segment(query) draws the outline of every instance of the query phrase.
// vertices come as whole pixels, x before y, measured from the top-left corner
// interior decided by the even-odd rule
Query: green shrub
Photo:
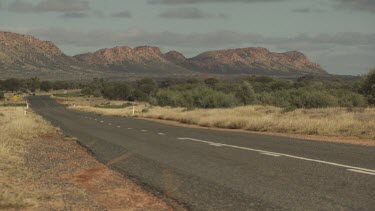
[[[204,87],[199,87],[193,90],[192,99],[193,97],[193,104],[195,107],[204,108],[223,108],[230,107],[240,104],[234,95],[235,94],[226,94],[222,92],[211,89],[203,86]]]
[[[102,104],[96,105],[93,107],[102,108],[106,108],[117,109],[129,107],[134,105],[131,103],[126,103],[118,105],[108,103],[104,103]]]
[[[365,94],[367,98],[369,103],[371,104],[375,104],[375,69],[374,69],[370,71],[365,78],[360,89],[362,93],[364,93]]]
[[[235,95],[238,100],[245,105],[252,104],[254,103],[256,98],[255,97],[255,93],[253,88],[250,83],[246,82],[242,82],[244,83],[240,86]]]
[[[48,81],[42,81],[40,84],[40,90],[47,92],[51,90],[52,88],[52,83]]]
[[[167,89],[163,89],[158,91],[156,95],[156,99],[157,105],[164,106],[182,107],[191,108],[195,107],[202,108],[209,108],[230,107],[238,105],[238,101],[233,94],[228,94],[209,88],[205,86],[199,86],[192,90],[178,91]]]
[[[4,100],[5,98],[4,92],[0,91],[0,100]]]
[[[281,112],[284,113],[291,112],[297,109],[297,107],[293,105],[289,105],[289,106],[283,108]]]

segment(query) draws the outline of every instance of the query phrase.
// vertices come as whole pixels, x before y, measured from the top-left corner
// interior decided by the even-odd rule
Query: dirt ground
[[[27,181],[20,178],[15,178],[13,182],[22,183],[24,189],[30,189],[36,196],[38,202],[24,210],[174,210],[178,208],[173,208],[164,201],[143,190],[142,188],[120,174],[112,170],[105,165],[98,162],[86,149],[82,147],[73,139],[64,139],[53,134],[51,135],[45,135],[32,142],[26,149],[25,160],[25,166],[31,174]]]

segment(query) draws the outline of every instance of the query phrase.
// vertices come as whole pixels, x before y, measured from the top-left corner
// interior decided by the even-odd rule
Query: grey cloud
[[[60,17],[65,18],[84,18],[90,16],[86,13],[82,12],[69,12],[65,13]]]
[[[239,2],[245,3],[264,2],[281,2],[285,0],[148,0],[149,3],[154,4],[187,4],[206,3],[230,3]]]
[[[36,5],[35,9],[38,11],[51,12],[75,12],[88,10],[90,8],[88,0],[44,0],[42,1]]]
[[[322,13],[326,11],[322,9],[306,8],[298,8],[290,10],[295,13]]]
[[[226,18],[228,17],[224,14],[215,14],[207,13],[197,8],[193,8],[189,7],[187,8],[177,8],[169,9],[159,15],[159,17],[170,19],[195,19],[214,18]]]
[[[112,12],[111,17],[120,18],[131,18],[132,16],[131,12],[129,11],[122,11],[120,12],[113,13]]]
[[[349,9],[354,10],[365,11],[373,13],[375,13],[375,1],[373,0],[334,0],[336,3],[336,8],[341,9]]]
[[[90,10],[89,1],[85,0],[44,0],[36,4],[21,0],[16,0],[8,6],[8,10],[14,12],[20,13],[35,12],[62,12],[66,13],[79,12]]]
[[[23,0],[15,0],[15,1],[11,3],[8,7],[8,10],[14,12],[20,13],[24,13],[33,12],[34,10],[34,5],[32,3],[21,1]]]
[[[204,33],[195,33],[185,34],[166,31],[162,32],[150,32],[137,28],[133,28],[126,31],[119,32],[104,30],[100,30],[84,32],[79,30],[69,30],[61,28],[49,28],[45,29],[33,29],[28,31],[28,33],[44,39],[51,40],[60,44],[68,45],[87,46],[95,47],[100,46],[129,45],[133,46],[146,44],[153,45],[173,47],[200,48],[224,48],[228,46],[272,46],[281,50],[293,50],[314,51],[341,46],[347,46],[365,47],[371,50],[370,46],[375,46],[375,33],[367,34],[352,32],[345,32],[333,34],[323,34],[312,36],[303,34],[291,37],[267,37],[259,34],[251,33],[245,33],[229,31],[219,31]]]

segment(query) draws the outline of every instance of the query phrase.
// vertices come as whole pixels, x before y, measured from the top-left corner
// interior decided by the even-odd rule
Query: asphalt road
[[[161,196],[174,200],[192,210],[375,210],[375,147],[370,147],[295,139],[282,137],[179,127],[130,118],[105,116],[69,110],[47,97],[32,97],[30,100],[32,109],[63,130],[66,135],[77,137],[80,143],[92,151],[97,159],[126,175],[149,190]]]

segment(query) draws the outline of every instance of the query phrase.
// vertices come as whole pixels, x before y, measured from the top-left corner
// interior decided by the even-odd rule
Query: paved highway
[[[69,110],[47,97],[32,97],[30,100],[32,109],[63,130],[65,134],[76,137],[82,145],[88,148],[97,159],[126,175],[142,186],[158,195],[175,201],[193,210],[375,210],[375,147],[371,147],[303,140],[283,137],[179,127],[131,118],[105,116]]]

